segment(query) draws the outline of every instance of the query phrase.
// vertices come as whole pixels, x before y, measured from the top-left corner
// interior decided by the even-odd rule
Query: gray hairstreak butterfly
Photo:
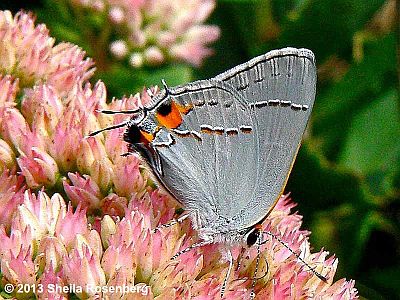
[[[154,96],[150,104],[139,110],[115,112],[102,111],[106,113],[132,113],[132,118],[123,123],[94,132],[91,135],[110,129],[127,126],[123,139],[129,143],[129,151],[137,152],[151,168],[160,185],[182,204],[187,213],[182,219],[188,216],[201,241],[179,252],[175,257],[194,248],[213,243],[222,243],[227,245],[230,262],[227,279],[232,269],[232,257],[228,246],[261,244],[261,223],[271,212],[282,193],[291,170],[314,103],[316,87],[316,67],[313,53],[306,49],[285,48],[266,53],[208,80],[202,80],[175,87],[167,87],[164,82],[164,89]],[[226,279],[220,291],[222,296],[226,286]],[[320,279],[326,279],[309,267]]]

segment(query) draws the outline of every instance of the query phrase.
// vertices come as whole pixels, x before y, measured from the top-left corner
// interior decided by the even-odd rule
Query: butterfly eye
[[[251,230],[247,233],[246,238],[246,243],[249,247],[255,244],[260,234],[260,229],[256,228],[251,228]]]

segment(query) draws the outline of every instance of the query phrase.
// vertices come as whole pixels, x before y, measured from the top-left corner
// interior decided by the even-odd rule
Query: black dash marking
[[[190,132],[193,137],[199,141],[202,141],[201,134],[196,131],[192,131]]]
[[[268,100],[268,105],[271,106],[279,106],[280,102],[281,101],[277,99],[275,100]]]
[[[238,129],[236,128],[227,128],[226,130],[226,134],[229,136],[237,135],[238,133]]]
[[[241,124],[240,129],[243,133],[251,133],[252,129],[252,127],[250,126],[242,125]]]
[[[200,107],[204,105],[205,103],[204,99],[203,101],[201,100],[194,102],[194,105]]]
[[[180,137],[192,137],[199,141],[201,141],[202,140],[201,135],[197,132],[196,131],[182,130],[172,129],[172,131]]]
[[[296,110],[294,111],[298,111],[302,109],[302,105],[292,103],[291,105],[291,109]]]
[[[224,128],[222,127],[214,127],[214,129],[213,129],[216,134],[221,135],[224,133]]]
[[[244,90],[249,87],[249,83],[247,83],[247,84],[239,86],[236,88],[238,91]]]
[[[218,104],[218,100],[214,99],[210,99],[208,102],[208,105],[213,106],[217,105]]]
[[[269,105],[269,101],[259,101],[255,103],[255,107],[260,108],[265,107],[263,106],[267,106]]]
[[[172,131],[178,135],[183,137],[187,137],[187,136],[191,135],[191,132],[187,130],[182,130],[172,129]]]
[[[200,128],[202,132],[206,133],[211,134],[213,130],[213,127],[209,125],[205,124],[201,124],[203,125],[200,125]]]
[[[291,101],[283,100],[281,100],[280,103],[281,106],[284,107],[289,107],[291,105]]]

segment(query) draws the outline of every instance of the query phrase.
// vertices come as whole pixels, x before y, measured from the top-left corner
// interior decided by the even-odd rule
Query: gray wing
[[[201,220],[196,220],[197,225],[202,227],[217,223],[215,218],[233,218],[238,213],[238,207],[244,207],[250,197],[255,197],[257,190],[256,184],[258,157],[258,140],[254,112],[240,94],[228,84],[214,80],[205,80],[162,91],[158,98],[169,97],[182,107],[191,108],[186,114],[182,114],[184,120],[178,128],[168,130],[164,128],[157,133],[152,145],[157,150],[162,168],[162,174],[158,174],[160,181],[189,211],[202,211],[198,215]]]
[[[257,125],[259,144],[259,155],[256,168],[259,173],[254,178],[256,182],[257,195],[245,202],[234,202],[230,205],[239,205],[238,214],[241,218],[239,226],[248,227],[260,221],[270,212],[283,191],[295,158],[314,103],[316,84],[316,71],[314,55],[310,50],[304,49],[285,48],[280,50],[275,50],[255,58],[248,62],[225,72],[215,77],[215,79],[228,83],[240,93],[254,111]]]

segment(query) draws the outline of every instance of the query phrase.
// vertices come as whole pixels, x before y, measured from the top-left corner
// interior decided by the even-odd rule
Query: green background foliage
[[[337,278],[343,277],[355,279],[361,296],[370,299],[400,299],[400,178],[399,65],[397,60],[399,24],[396,18],[394,0],[225,0],[217,2],[217,8],[208,22],[221,27],[221,39],[213,45],[215,52],[198,70],[184,64],[171,63],[157,68],[133,69],[122,63],[103,68],[106,61],[95,61],[98,67],[97,78],[106,82],[110,97],[139,92],[143,87],[159,84],[163,78],[171,85],[210,77],[271,49],[288,46],[309,48],[314,51],[317,60],[319,80],[316,100],[309,128],[286,189],[298,203],[298,210],[304,217],[304,228],[311,230],[311,241],[316,251],[323,247],[340,258]],[[21,8],[34,10],[38,17],[38,21],[46,23],[58,41],[68,40],[84,48],[89,56],[96,57],[96,47],[104,47],[101,40],[90,40],[91,28],[104,25],[100,19],[83,16],[80,20],[63,1],[45,0],[41,1],[13,1],[0,3],[1,9],[8,8],[15,12]]]

